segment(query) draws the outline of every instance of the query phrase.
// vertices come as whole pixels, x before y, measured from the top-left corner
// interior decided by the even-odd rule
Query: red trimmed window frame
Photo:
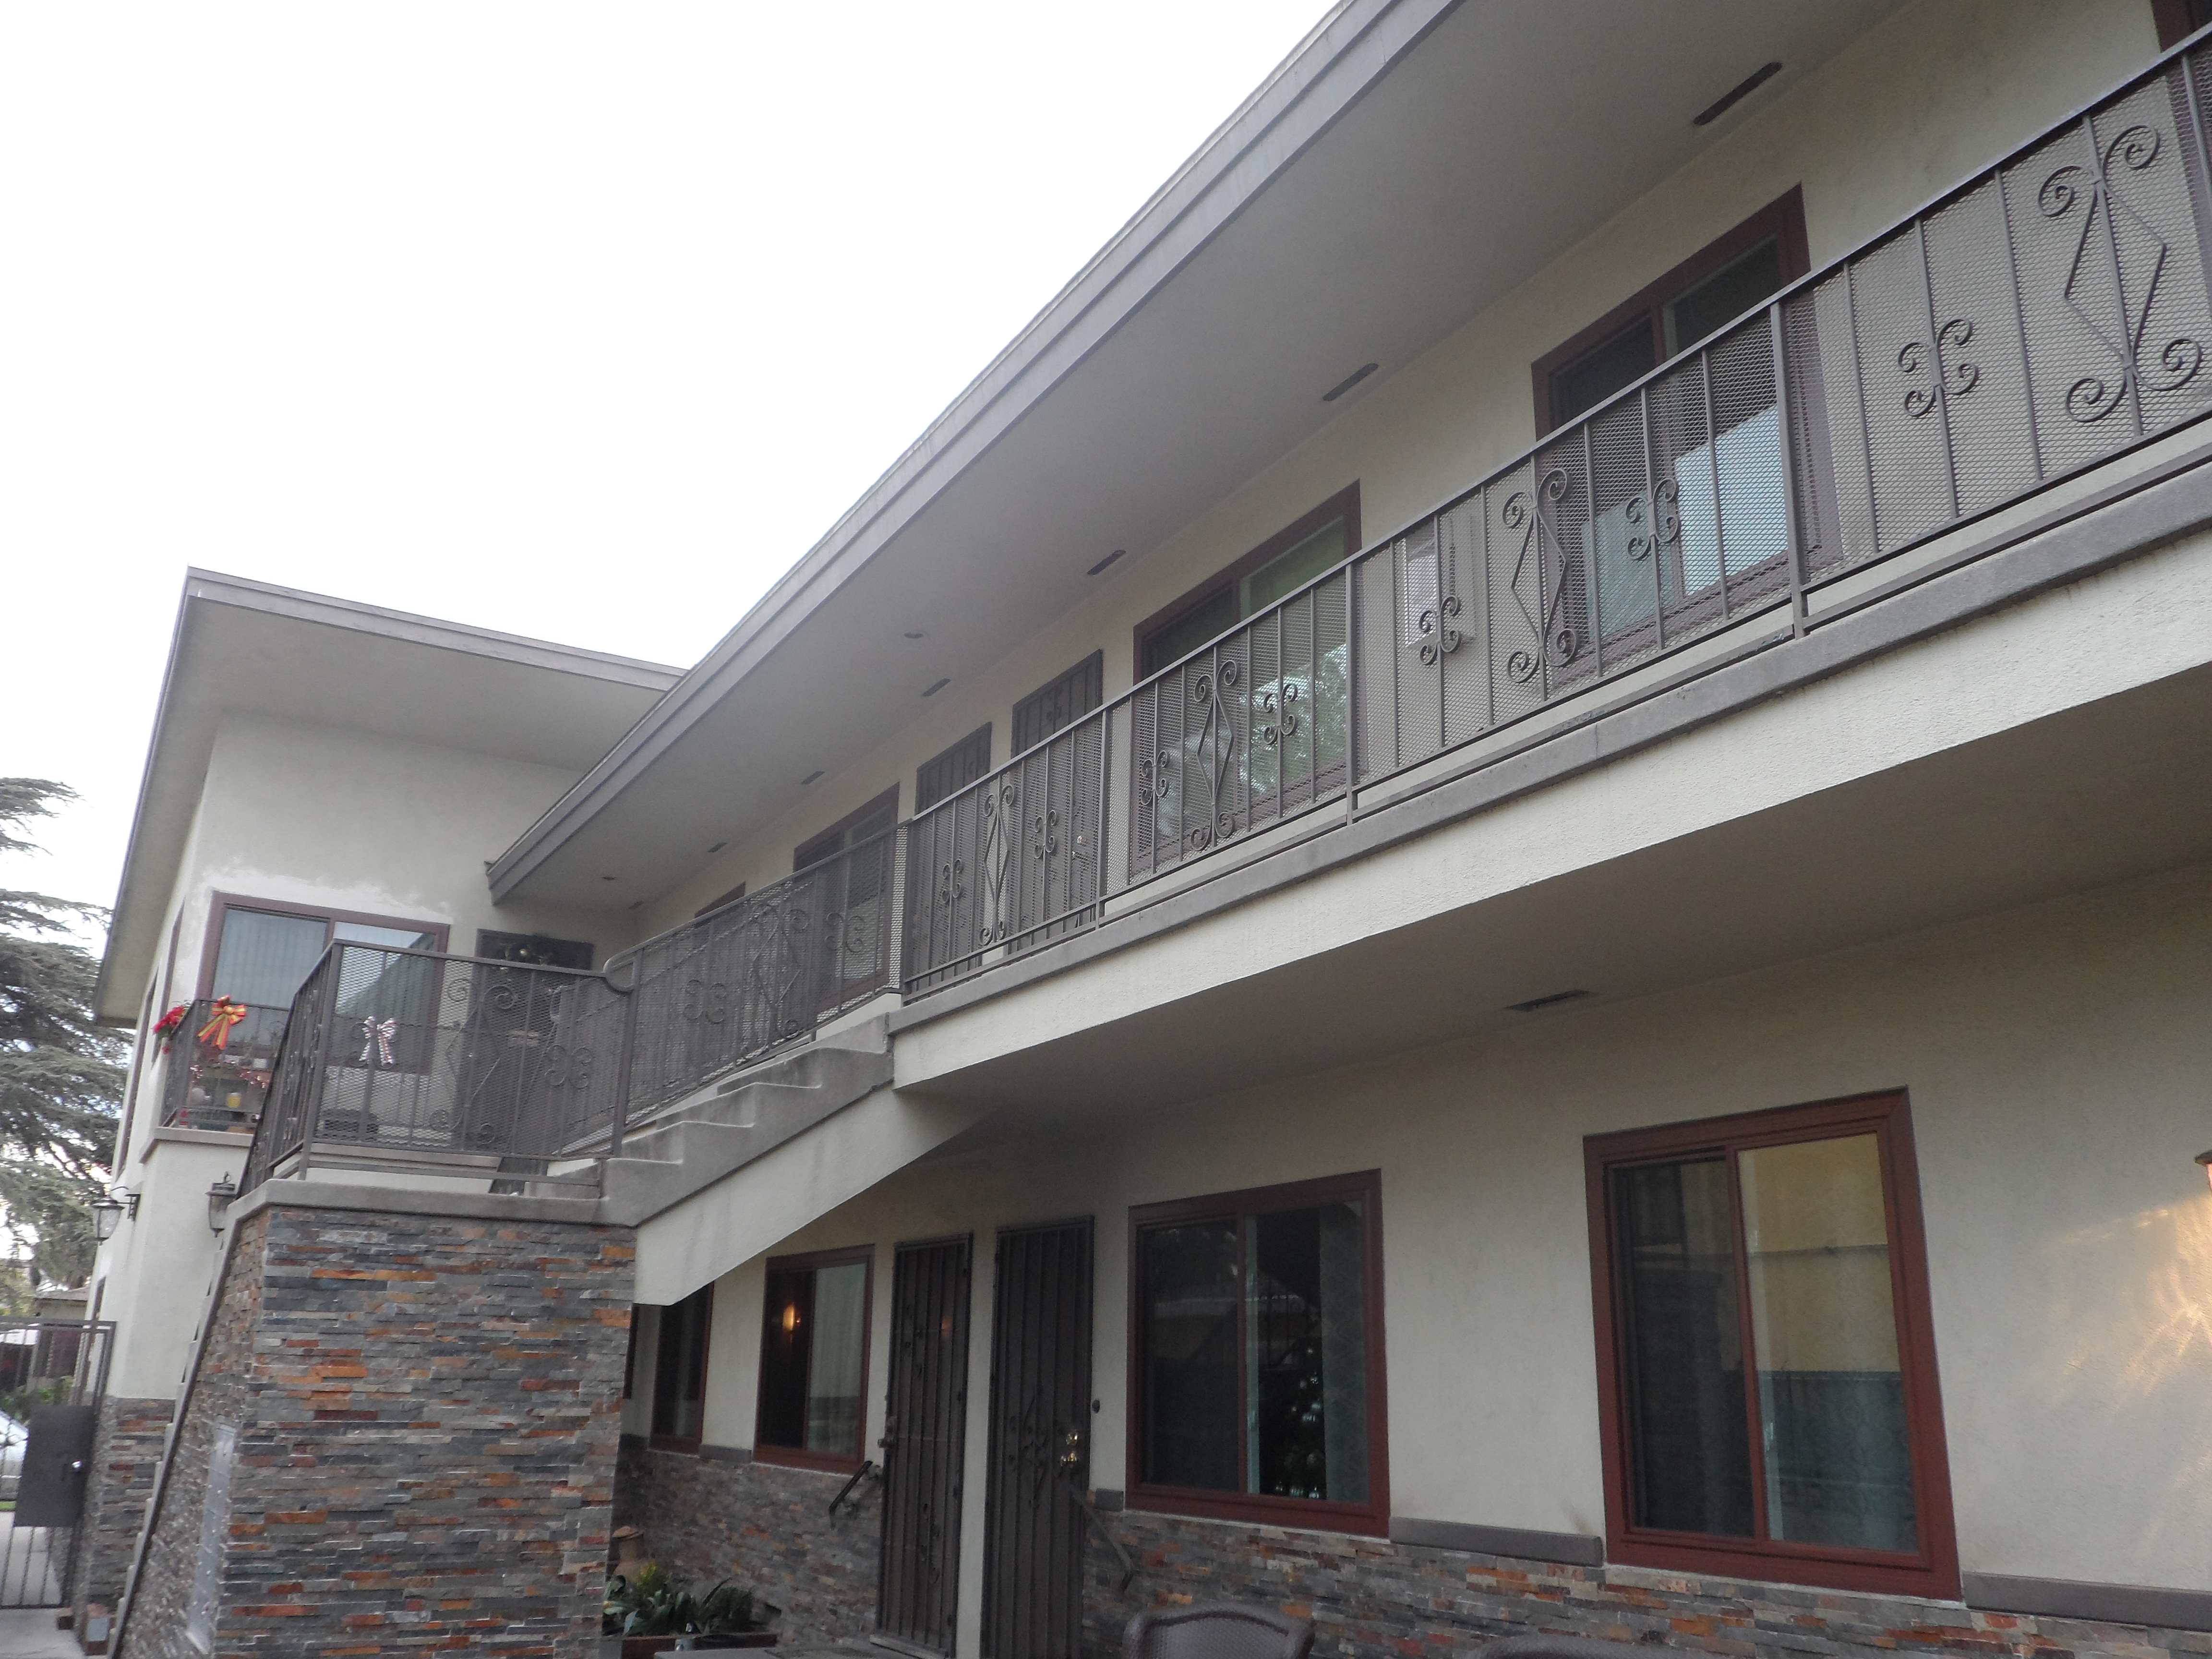
[[[1927,1273],[1927,1253],[1907,1093],[1899,1090],[1586,1138],[1584,1141],[1608,1559],[1628,1565],[1857,1591],[1956,1600],[1960,1583]],[[1611,1170],[1715,1153],[1729,1159],[1732,1189],[1736,1152],[1868,1133],[1878,1139],[1887,1216],[1892,1284],[1920,1546],[1917,1555],[1667,1531],[1632,1524],[1630,1405],[1626,1381],[1625,1318],[1610,1200]],[[1747,1420],[1754,1498],[1764,1515],[1763,1451],[1755,1408]],[[1735,1233],[1740,1306],[1749,1318],[1740,1216]]]
[[[876,1247],[872,1243],[769,1258],[765,1265],[753,1452],[755,1462],[831,1473],[854,1473],[866,1463],[866,1427],[873,1318],[872,1294]],[[854,1263],[864,1265],[860,1359],[861,1447],[855,1455],[847,1456],[770,1443],[764,1439],[765,1376],[776,1310],[765,1291],[766,1274],[786,1271],[806,1271]],[[810,1376],[813,1354],[810,1339],[808,1362]]]
[[[1370,1170],[1136,1206],[1129,1209],[1127,1361],[1125,1502],[1129,1510],[1382,1537],[1389,1536],[1389,1507],[1381,1171]],[[1154,1485],[1142,1479],[1147,1352],[1141,1240],[1146,1231],[1193,1221],[1237,1219],[1276,1212],[1311,1207],[1346,1198],[1360,1200],[1364,1220],[1368,1500],[1363,1504],[1326,1502],[1264,1494]],[[1248,1408],[1244,1382],[1245,1315],[1240,1297],[1237,1334],[1238,1374],[1237,1420],[1241,1425]],[[1244,1481],[1245,1441],[1241,1427],[1237,1436],[1239,1485]]]
[[[234,908],[282,917],[323,921],[328,946],[335,924],[346,923],[416,932],[435,937],[435,945],[427,948],[438,954],[447,953],[451,938],[449,923],[331,908],[310,904],[216,891],[211,897],[208,924],[204,933],[196,996],[203,1000],[219,994],[214,984],[228,909]]]
[[[1558,375],[1639,325],[1650,332],[1653,366],[1671,361],[1663,339],[1662,319],[1665,306],[1771,237],[1776,240],[1782,286],[1788,286],[1811,269],[1801,187],[1795,186],[1717,238],[1531,364],[1537,436],[1542,439],[1580,416],[1559,419],[1555,388]]]

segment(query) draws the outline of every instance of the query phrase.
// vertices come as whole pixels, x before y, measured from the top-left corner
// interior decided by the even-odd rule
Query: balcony
[[[186,1016],[170,1042],[164,1078],[161,1121],[164,1127],[251,1133],[258,1122],[290,1010],[239,1003],[228,999],[202,999],[187,1005]]]
[[[2179,435],[2212,410],[2207,250],[2212,244],[2212,58],[2201,48],[2168,54],[2136,79],[1674,360],[1469,488],[1006,765],[884,835],[635,948],[591,976],[337,946],[301,993],[247,1182],[324,1158],[465,1161],[495,1181],[554,1179],[718,1079],[807,1041],[828,1021],[882,997],[919,1001],[1251,861],[1265,859],[1832,624],[2201,459]]]

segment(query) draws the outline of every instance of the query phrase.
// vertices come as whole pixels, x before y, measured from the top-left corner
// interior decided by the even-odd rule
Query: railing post
[[[1355,820],[1358,775],[1358,744],[1359,724],[1358,574],[1366,561],[1357,557],[1345,565],[1346,631],[1346,799],[1345,820],[1347,826]],[[1318,701],[1316,697],[1316,745],[1319,742]],[[1315,681],[1321,680],[1319,660],[1315,665]]]
[[[607,1156],[610,1159],[622,1156],[630,1087],[636,1016],[635,987],[630,994],[620,993],[610,980],[602,977],[610,990],[621,998],[621,1015],[616,1087],[609,1134]]]
[[[1792,425],[1790,416],[1789,368],[1781,300],[1768,307],[1774,380],[1785,545],[1790,587],[1793,636],[1802,638],[1806,630],[1807,611],[1804,582],[1804,550],[1798,508]]]
[[[299,1178],[304,1178],[312,1161],[313,1147],[319,1134],[328,1076],[331,1044],[337,1009],[345,945],[342,943],[333,943],[322,963],[327,975],[323,989],[323,1017],[311,1068],[302,1085],[310,1091],[307,1110],[303,1115]]]

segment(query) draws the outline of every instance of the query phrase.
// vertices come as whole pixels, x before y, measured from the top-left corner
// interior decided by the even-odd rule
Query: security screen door
[[[899,1246],[896,1254],[883,1456],[884,1482],[876,1640],[897,1650],[945,1655],[954,1648],[968,1350],[970,1240],[965,1237]]]

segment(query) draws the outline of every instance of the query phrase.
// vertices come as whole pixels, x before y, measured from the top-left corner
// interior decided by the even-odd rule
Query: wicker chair
[[[1306,1659],[1314,1638],[1310,1623],[1255,1607],[1215,1602],[1176,1609],[1139,1613],[1127,1624],[1124,1644],[1125,1659]]]

